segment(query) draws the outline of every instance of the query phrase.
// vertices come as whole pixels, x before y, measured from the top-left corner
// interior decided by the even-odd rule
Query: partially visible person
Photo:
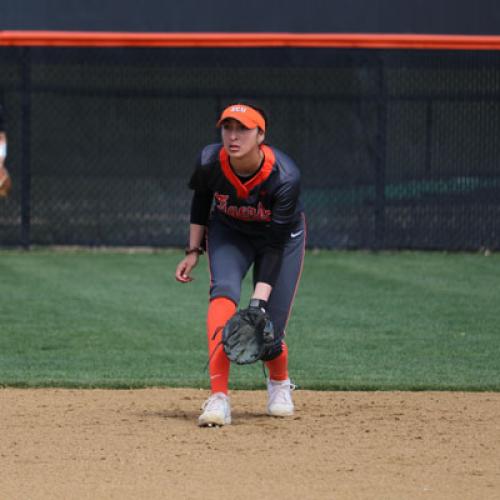
[[[8,171],[5,165],[5,161],[7,156],[7,136],[5,131],[4,118],[4,112],[2,104],[0,102],[0,197],[7,197],[11,190],[12,186],[12,182]]]

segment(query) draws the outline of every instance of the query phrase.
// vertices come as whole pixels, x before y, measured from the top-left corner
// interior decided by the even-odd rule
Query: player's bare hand
[[[176,269],[176,273],[175,274],[176,280],[182,283],[187,283],[193,281],[194,277],[191,277],[191,272],[198,262],[198,253],[191,253],[184,258],[178,265]]]

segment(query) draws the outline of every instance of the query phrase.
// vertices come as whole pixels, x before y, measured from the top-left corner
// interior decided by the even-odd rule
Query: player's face
[[[249,129],[242,125],[239,121],[232,119],[228,119],[223,122],[221,129],[222,139],[223,145],[230,157],[235,159],[242,158],[257,151],[264,137],[264,133],[259,128]]]

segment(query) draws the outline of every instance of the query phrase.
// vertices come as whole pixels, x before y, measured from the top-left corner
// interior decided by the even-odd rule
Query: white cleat
[[[291,391],[296,388],[289,379],[282,381],[276,381],[269,379],[267,384],[268,388],[268,396],[267,413],[272,416],[276,416],[280,417],[291,416],[294,414],[294,405],[292,400]]]
[[[229,397],[221,392],[213,394],[206,400],[202,406],[203,412],[198,419],[198,425],[202,427],[206,427],[221,426],[231,424],[231,414]]]

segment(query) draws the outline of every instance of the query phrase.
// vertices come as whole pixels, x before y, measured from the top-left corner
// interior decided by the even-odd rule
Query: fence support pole
[[[30,247],[31,239],[31,55],[30,48],[26,47],[21,49],[22,65],[22,78],[21,139],[22,151],[21,174],[21,244],[27,251]]]
[[[433,124],[433,104],[432,100],[428,100],[426,104],[426,141],[425,164],[425,174],[428,179],[431,174],[432,164],[432,146]]]
[[[379,250],[385,247],[385,187],[386,181],[385,177],[386,159],[387,125],[388,102],[384,71],[384,62],[381,56],[379,58],[379,89],[377,113],[378,126],[376,146],[375,165],[375,196],[374,219],[374,249]]]

